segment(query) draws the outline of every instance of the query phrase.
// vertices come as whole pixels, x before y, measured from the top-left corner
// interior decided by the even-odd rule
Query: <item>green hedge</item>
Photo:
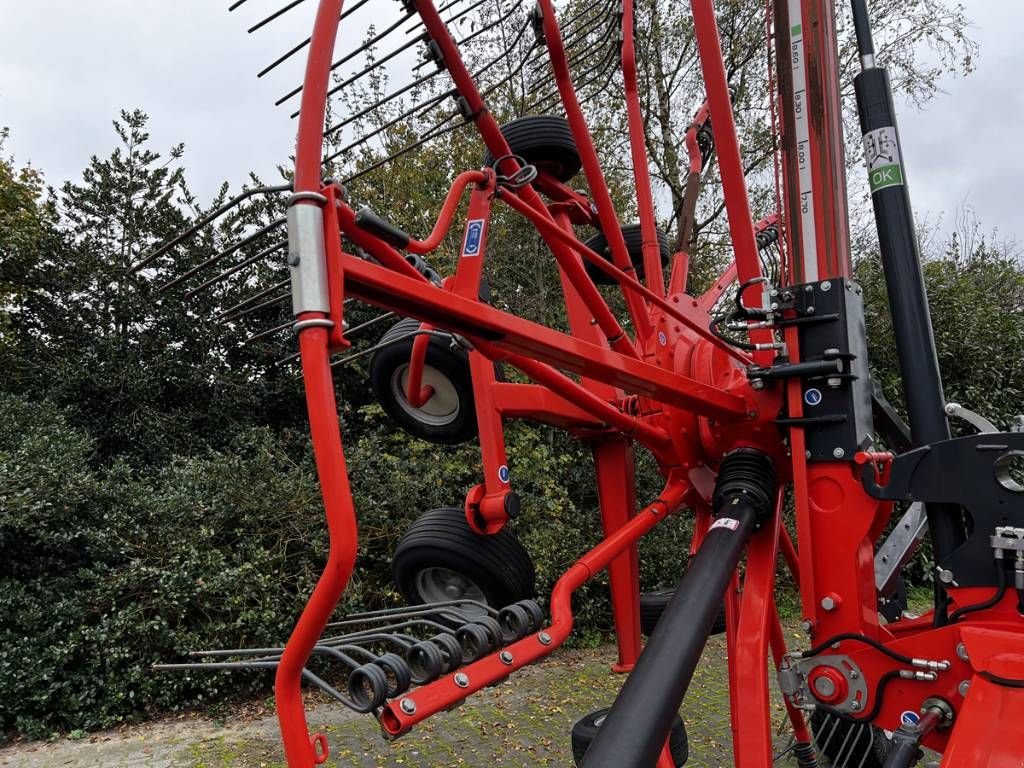
[[[269,674],[154,673],[152,663],[180,659],[187,651],[202,648],[279,644],[286,636],[313,585],[326,556],[327,543],[318,488],[305,435],[277,436],[263,428],[245,432],[225,451],[174,461],[161,471],[141,475],[120,464],[103,470],[90,469],[94,442],[54,407],[0,394],[0,548],[6,555],[0,566],[0,729],[40,737],[59,730],[97,728],[247,692],[270,692]],[[393,428],[373,405],[352,416],[354,431],[364,435],[347,446],[360,522],[360,552],[357,570],[341,610],[399,604],[390,578],[391,556],[397,539],[421,511],[458,502],[479,476],[479,454],[473,445],[450,450],[410,439]],[[546,595],[557,576],[600,537],[594,488],[586,451],[568,437],[524,424],[509,428],[509,458],[525,510],[514,526],[537,561],[539,594]],[[685,524],[670,520],[646,545],[645,580],[655,587],[666,563],[669,584],[675,580],[686,543]],[[600,579],[578,598],[581,639],[594,638],[611,629],[606,596]],[[641,483],[656,487],[647,462],[642,462]]]

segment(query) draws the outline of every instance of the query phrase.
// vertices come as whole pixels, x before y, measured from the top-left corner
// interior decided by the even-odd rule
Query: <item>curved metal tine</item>
[[[222,321],[229,321],[241,319],[241,318],[255,313],[261,310],[284,302],[292,296],[291,292],[289,291],[252,307],[248,308],[233,315],[225,317],[217,317]]]
[[[611,47],[595,73],[581,83],[575,85],[575,90],[578,95],[586,87],[603,79],[615,58],[616,48]],[[543,96],[528,106],[526,110],[534,110],[545,111],[561,101],[561,94],[556,92]],[[581,105],[592,99],[595,93],[586,98],[579,101]]]
[[[286,286],[290,283],[290,277],[266,288],[225,310],[217,318],[221,320],[234,319],[233,313],[239,310],[248,310],[249,306],[272,293]]]
[[[828,716],[832,723],[832,727],[823,745],[819,743],[820,737],[815,734],[814,741],[820,752],[824,753],[827,749],[838,727],[840,720],[837,716],[830,714]],[[826,720],[826,726],[829,721],[830,720]]]
[[[459,599],[457,600],[442,601],[418,606],[409,606],[407,610],[423,610],[428,611],[434,609],[464,606],[472,606],[485,609],[490,614],[497,616],[498,611],[486,603],[480,601],[468,599]],[[394,615],[395,609],[381,609],[374,611],[366,611],[348,615],[347,619],[357,619],[372,618],[390,613]]]
[[[201,218],[187,229],[178,234],[174,238],[146,256],[139,262],[131,268],[132,273],[140,270],[217,218],[233,208],[243,201],[258,194],[273,194],[292,190],[292,183],[278,185],[254,187],[239,194],[205,216]]]
[[[287,246],[288,241],[285,239],[274,244],[252,256],[245,259],[227,270],[222,272],[185,293],[183,298],[188,299],[216,283],[221,281],[243,269],[263,259],[272,253]]]
[[[436,77],[442,70],[436,70],[416,79],[376,101],[358,112],[354,113],[343,120],[324,129],[325,136],[331,134],[374,111],[381,106]]]
[[[275,20],[286,13],[290,10],[306,1],[304,0],[291,0],[293,1],[276,11],[255,24],[248,29],[247,33],[251,34]],[[232,10],[239,5],[237,2],[234,7],[228,9]]]
[[[860,730],[856,727],[852,727],[847,730],[846,735],[840,747],[835,760],[833,760],[833,765],[837,768],[846,768],[849,759],[852,755],[853,748],[860,739]],[[850,739],[856,733],[853,744],[847,746]]]
[[[489,23],[482,26],[470,34],[458,41],[456,41],[456,45],[460,48],[482,34],[504,23],[522,6],[521,0],[511,7],[508,12]],[[428,59],[417,64],[413,69],[416,71],[434,61]],[[507,47],[505,50],[506,53],[511,49]]]
[[[457,94],[457,89],[452,88],[410,108],[396,117],[357,139],[357,140],[343,148],[325,157],[322,161],[324,165],[329,163],[391,127],[406,120],[415,113],[421,110],[428,111],[447,98]],[[329,132],[334,129],[325,129],[325,134]]]
[[[257,73],[257,77],[261,78],[280,65],[307,46],[310,42],[311,38],[307,37],[305,40],[297,44],[291,49],[263,69]],[[340,22],[366,4],[370,0],[359,0],[353,5],[345,9],[338,18]]]
[[[340,621],[329,623],[327,627],[338,627],[371,622],[443,614],[452,612],[464,621],[468,621],[472,618],[462,614],[457,609],[468,606],[472,606],[484,609],[490,616],[497,616],[499,612],[480,601],[460,600],[428,604],[420,606],[411,606],[405,610],[388,609],[351,615]]]
[[[173,670],[196,669],[223,670],[256,669],[272,669],[278,666],[278,661],[253,660],[255,661],[225,662],[202,662],[168,663],[154,664],[151,668],[155,670]]]
[[[395,312],[387,312],[344,331],[345,336],[349,337],[384,320],[395,316]]]
[[[358,708],[352,700],[345,696],[332,686],[304,667],[301,675],[304,679],[347,707],[354,710]]]
[[[289,319],[288,321],[272,328],[253,335],[244,340],[241,344],[243,346],[247,345],[259,340],[273,335],[289,328],[295,323],[294,319]]]
[[[415,11],[407,11],[399,20],[391,24],[384,30],[371,38],[352,51],[341,58],[333,62],[330,67],[331,72],[349,61],[363,51],[375,45],[398,28],[410,18],[415,15]],[[291,91],[280,98],[275,102],[275,106],[279,106],[302,91],[303,86],[299,85]]]
[[[863,754],[861,760],[858,764],[857,768],[863,768],[869,755],[874,754],[874,749],[875,729],[871,727],[866,727],[865,729],[868,735],[868,743],[866,747],[863,751]]]
[[[385,629],[388,633],[417,627],[426,627],[444,632],[452,632],[452,627],[446,626],[441,623],[421,618],[412,618],[394,625],[388,624],[367,630],[367,633],[382,634]],[[355,632],[348,636],[351,640],[362,637],[364,633],[360,632]],[[333,626],[344,625],[348,622],[337,622]]]
[[[215,254],[178,277],[160,287],[159,291],[166,291],[176,286],[225,257],[237,251],[264,235],[285,224],[287,220],[286,217],[281,217],[240,241],[229,247]]]
[[[390,643],[405,652],[416,643],[419,642],[419,638],[399,633],[365,632],[335,636],[321,639],[318,645],[328,645],[332,646],[347,643],[351,644],[355,642],[371,642]]]
[[[585,21],[569,35],[563,38],[563,47],[567,53],[577,42],[581,35],[585,36],[601,25],[600,24],[608,21],[607,16],[611,11],[615,5],[614,1],[608,2],[601,11]],[[531,66],[531,70],[535,70],[547,62],[547,57],[541,56],[535,60]],[[566,29],[565,25],[560,25],[560,29]],[[547,47],[542,47],[545,52]],[[577,14],[577,18],[583,14]]]
[[[327,96],[330,97],[341,90],[351,85],[370,72],[406,50],[416,44],[428,40],[429,37],[425,32],[420,35],[408,41],[398,48],[378,59],[363,69],[333,87],[327,91]],[[289,116],[293,119],[297,117],[301,111],[297,110]]]
[[[342,183],[348,183],[369,173],[434,139],[447,134],[471,122],[465,119],[450,126],[442,127],[444,123],[461,114],[457,112],[450,114],[430,132],[424,135],[420,139],[385,158],[344,179]]]

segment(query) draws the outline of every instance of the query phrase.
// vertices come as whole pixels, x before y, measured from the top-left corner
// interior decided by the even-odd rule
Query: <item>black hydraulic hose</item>
[[[921,265],[918,242],[902,156],[888,72],[875,66],[865,0],[851,0],[863,70],[853,78],[865,150],[870,188],[910,428],[914,445],[921,446],[950,439],[950,430],[945,411],[945,401]],[[950,504],[927,504],[925,508],[936,562],[940,565],[966,538],[962,512],[958,506]],[[946,598],[940,583],[935,581],[935,623],[940,626],[946,622]]]
[[[650,768],[654,766],[687,690],[730,581],[753,531],[773,503],[775,480],[770,461],[762,454],[751,451],[739,451],[727,457],[720,470],[713,504],[717,518],[691,561],[683,579],[665,609],[634,669],[624,684],[584,759],[584,768]]]

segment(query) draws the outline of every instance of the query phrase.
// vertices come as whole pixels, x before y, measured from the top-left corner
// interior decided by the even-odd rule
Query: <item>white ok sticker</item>
[[[718,519],[711,525],[709,530],[712,530],[716,528],[726,528],[734,531],[738,529],[739,521],[732,518],[723,518]]]

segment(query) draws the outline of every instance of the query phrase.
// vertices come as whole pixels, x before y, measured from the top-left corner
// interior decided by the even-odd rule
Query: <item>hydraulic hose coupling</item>
[[[729,453],[721,463],[713,496],[713,507],[716,517],[730,517],[730,510],[741,504],[751,508],[755,517],[755,529],[760,527],[770,516],[773,508],[777,482],[771,459],[763,452],[750,448],[739,448]]]

